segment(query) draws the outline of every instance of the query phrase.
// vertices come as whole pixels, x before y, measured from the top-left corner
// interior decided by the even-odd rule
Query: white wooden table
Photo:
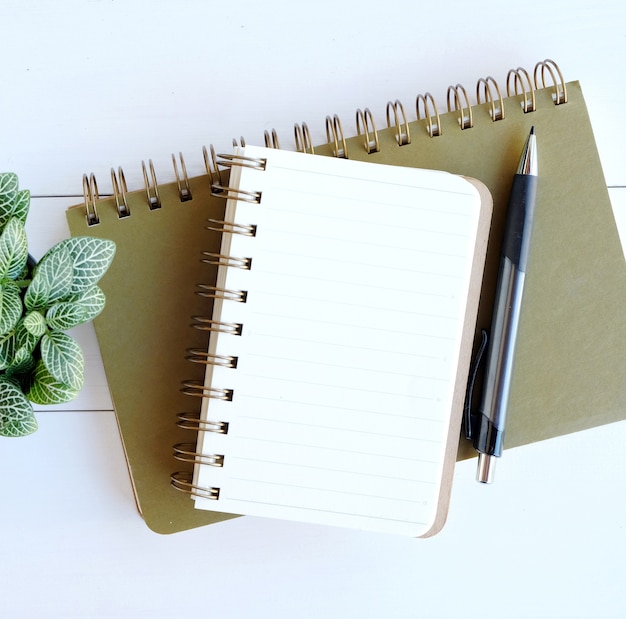
[[[474,482],[474,461],[457,467],[450,517],[443,533],[430,540],[414,540],[245,518],[169,536],[153,534],[137,514],[93,329],[89,326],[75,330],[88,358],[86,387],[74,403],[37,412],[40,430],[28,439],[0,439],[0,607],[3,618],[129,617],[376,618],[499,617],[601,618],[626,617],[626,421],[506,452],[495,484],[486,488]],[[383,123],[386,100],[414,101],[416,93],[429,90],[444,104],[447,85],[459,82],[469,85],[489,73],[501,81],[510,67],[528,67],[549,56],[559,63],[567,80],[579,79],[583,85],[616,215],[626,240],[626,4],[622,1],[451,1],[444,5],[402,1],[390,6],[372,2],[257,2],[148,1],[6,0],[0,5],[1,122],[0,169],[15,172],[34,195],[28,227],[34,255],[67,236],[64,209],[80,201],[82,173],[92,171],[106,182],[111,166],[123,165],[130,188],[140,187],[140,160],[152,157],[164,181],[173,179],[170,153],[183,151],[191,174],[200,173],[202,144],[227,148],[234,136],[257,142],[273,127],[290,148],[293,122],[307,121],[317,143],[325,140],[323,120],[328,113],[351,119],[357,107],[369,106]]]

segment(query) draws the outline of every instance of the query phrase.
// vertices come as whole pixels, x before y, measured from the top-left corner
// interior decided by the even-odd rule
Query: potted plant
[[[0,172],[0,435],[16,437],[30,434],[37,429],[32,403],[47,405],[67,402],[76,397],[84,383],[84,356],[78,343],[64,331],[93,319],[104,309],[105,296],[97,284],[110,265],[115,252],[115,245],[112,241],[90,237],[77,237],[63,240],[48,250],[37,264],[30,256],[25,226],[30,204],[30,191],[19,189],[17,174]]]

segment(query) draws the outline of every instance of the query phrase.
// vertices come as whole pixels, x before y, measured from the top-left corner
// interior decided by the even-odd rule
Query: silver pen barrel
[[[535,131],[531,130],[525,145],[514,180],[507,212],[500,265],[490,333],[490,341],[487,353],[485,376],[480,408],[475,418],[472,434],[474,446],[479,453],[478,481],[489,484],[492,480],[496,458],[502,455],[506,416],[509,398],[517,337],[534,214],[537,180],[537,157]]]

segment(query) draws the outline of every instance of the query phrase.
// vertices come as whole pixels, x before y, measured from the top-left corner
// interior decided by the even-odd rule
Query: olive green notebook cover
[[[585,103],[577,81],[566,84],[569,102],[555,106],[552,87],[536,91],[536,111],[523,113],[521,94],[503,99],[504,119],[493,121],[488,103],[472,107],[473,127],[461,130],[455,110],[439,116],[440,136],[430,137],[427,119],[408,123],[411,142],[399,147],[396,126],[378,131],[379,151],[368,155],[362,135],[345,139],[347,157],[381,163],[440,169],[482,180],[493,194],[494,213],[477,329],[489,327],[502,228],[509,190],[523,144],[532,125],[537,135],[540,173],[536,217],[519,337],[505,446],[509,448],[626,418],[626,356],[622,347],[626,339],[626,273],[625,262]],[[200,261],[201,251],[217,251],[220,235],[205,229],[207,218],[221,219],[225,200],[211,196],[209,176],[190,179],[193,200],[181,202],[176,182],[160,187],[162,208],[150,211],[145,190],[127,194],[131,216],[119,219],[113,198],[98,201],[99,225],[86,226],[84,204],[69,209],[67,215],[72,235],[97,235],[117,241],[117,257],[101,284],[107,296],[107,308],[94,322],[140,510],[150,528],[165,533],[211,523],[231,516],[196,511],[190,498],[170,487],[170,473],[182,466],[172,458],[172,444],[189,440],[189,432],[176,427],[176,413],[199,409],[200,403],[180,392],[183,379],[203,379],[203,368],[185,360],[187,347],[206,348],[207,333],[190,328],[191,315],[211,315],[206,299],[194,294],[197,283],[210,283],[216,272]],[[470,443],[460,440],[459,458],[474,455]],[[333,155],[334,143],[315,148],[316,154]]]
[[[188,362],[186,348],[207,348],[208,332],[190,328],[193,315],[210,315],[209,300],[195,294],[197,284],[214,282],[217,268],[201,262],[201,251],[219,251],[220,235],[207,229],[209,218],[223,219],[225,201],[211,196],[207,178],[193,178],[189,180],[192,200],[181,201],[176,182],[158,186],[161,207],[150,211],[146,191],[127,193],[126,199],[130,215],[119,218],[114,198],[102,198],[97,203],[98,225],[87,226],[84,204],[66,211],[72,236],[90,235],[113,239],[117,246],[116,257],[100,284],[107,297],[107,308],[94,323],[125,452],[138,508],[150,528],[163,534],[211,523],[231,516],[204,513],[194,509],[189,496],[173,489],[170,484],[170,476],[174,469],[185,468],[172,458],[174,444],[195,439],[189,431],[177,428],[177,413],[199,411],[200,400],[181,393],[182,380],[203,380],[204,366]]]

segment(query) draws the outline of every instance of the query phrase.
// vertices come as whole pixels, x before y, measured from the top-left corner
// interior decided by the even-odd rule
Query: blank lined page
[[[265,171],[235,166],[230,179],[240,190],[261,193],[260,204],[228,200],[227,220],[256,227],[255,237],[225,233],[222,251],[228,255],[251,259],[250,269],[220,268],[221,287],[246,293],[246,302],[226,301],[216,303],[214,320],[243,325],[240,335],[213,332],[210,349],[215,355],[237,357],[237,368],[211,367],[206,376],[212,388],[231,390],[232,400],[205,399],[203,417],[228,422],[228,434],[200,433],[198,451],[223,456],[223,466],[198,465],[194,482],[201,487],[219,488],[219,500],[196,498],[196,508],[414,535],[427,533],[436,516],[480,213],[480,197],[475,187],[464,178],[441,172],[381,165],[247,146],[239,154],[266,160]]]

